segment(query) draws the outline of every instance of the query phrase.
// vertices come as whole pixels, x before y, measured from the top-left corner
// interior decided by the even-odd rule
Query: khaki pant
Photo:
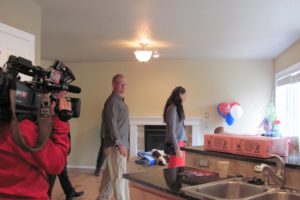
[[[126,157],[123,157],[119,152],[119,150],[114,147],[109,147],[104,149],[105,158],[106,158],[105,168],[102,177],[101,184],[100,184],[98,200],[109,200],[112,196],[113,192],[116,200],[130,200],[129,195],[128,182],[123,178],[123,174],[127,173],[126,172],[126,167],[127,161]]]

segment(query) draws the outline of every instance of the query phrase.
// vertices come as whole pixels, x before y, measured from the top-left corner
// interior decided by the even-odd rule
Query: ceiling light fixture
[[[148,44],[149,43],[140,43],[140,48],[139,48],[134,52],[136,59],[140,62],[147,62],[149,61],[151,57],[153,52],[147,48]]]
[[[152,57],[155,58],[155,59],[160,57],[159,53],[157,52],[159,51],[154,51]]]

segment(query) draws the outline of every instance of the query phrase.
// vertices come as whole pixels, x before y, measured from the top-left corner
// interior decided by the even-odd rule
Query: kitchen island
[[[257,177],[266,181],[262,174],[254,172],[254,166],[260,163],[265,163],[275,168],[276,163],[273,158],[266,159],[232,154],[212,151],[206,151],[203,146],[194,146],[192,147],[186,147],[182,149],[186,152],[186,167],[157,169],[159,168],[152,169],[150,168],[144,171],[126,174],[123,177],[129,180],[130,192],[131,200],[154,200],[193,200],[196,199],[182,192],[181,189],[190,186],[208,183],[222,180],[218,175],[216,166],[218,161],[229,161],[230,165],[229,176]],[[294,188],[300,188],[300,158],[297,156],[284,157],[286,163],[285,170],[286,186]]]

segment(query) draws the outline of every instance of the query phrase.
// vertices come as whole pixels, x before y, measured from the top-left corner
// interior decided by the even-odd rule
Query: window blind
[[[292,84],[300,82],[300,72],[299,70],[296,74],[292,74],[276,80],[276,84],[278,87],[288,84]]]
[[[300,103],[299,105],[300,99],[300,62],[298,64],[284,70],[284,71],[280,72],[275,75],[276,93],[275,103],[276,107],[276,111],[281,122],[279,128],[280,126],[280,131],[283,136],[300,136],[300,123],[299,125],[300,117]]]

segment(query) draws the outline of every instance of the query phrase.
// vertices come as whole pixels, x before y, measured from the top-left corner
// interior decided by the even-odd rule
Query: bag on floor
[[[135,163],[140,164],[146,165],[148,166],[152,166],[156,164],[156,159],[152,156],[152,152],[139,152],[137,153],[140,158],[141,158],[140,160],[136,160]]]

